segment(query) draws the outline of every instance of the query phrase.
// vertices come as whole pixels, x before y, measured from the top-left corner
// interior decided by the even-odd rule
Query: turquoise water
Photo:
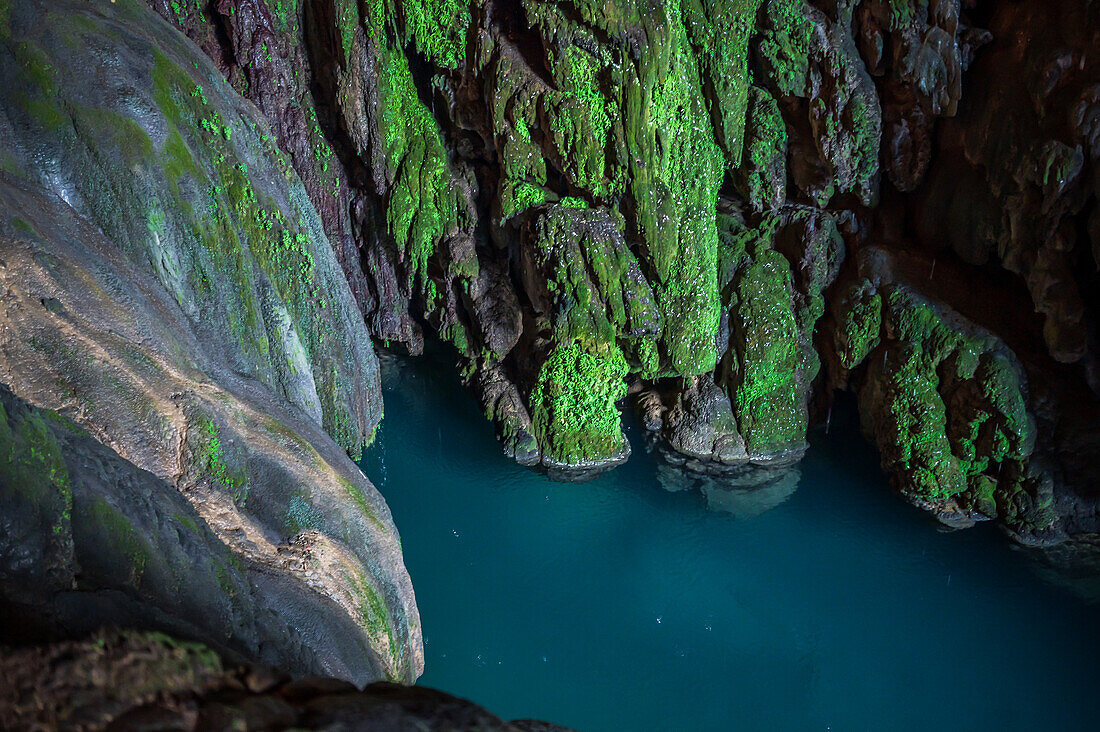
[[[585,484],[555,483],[504,458],[487,424],[444,360],[429,355],[415,361],[390,361],[384,367],[386,418],[380,438],[362,463],[391,506],[419,603],[426,645],[426,671],[420,682],[473,700],[505,718],[535,717],[586,730],[774,730],[1089,729],[1097,726],[1100,636],[1097,608],[1038,578],[1018,551],[988,527],[948,534],[889,492],[872,449],[859,437],[850,415],[835,416],[829,436],[816,431],[800,476],[754,493],[684,490],[647,450],[638,424],[627,426],[635,453],[626,465]]]

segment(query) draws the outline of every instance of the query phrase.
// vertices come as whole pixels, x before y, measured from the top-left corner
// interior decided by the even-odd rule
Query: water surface
[[[863,441],[850,414],[834,415],[829,435],[816,431],[799,474],[755,494],[686,490],[650,452],[637,423],[627,424],[634,454],[626,465],[585,484],[555,483],[504,458],[489,426],[440,355],[384,364],[386,418],[379,439],[361,464],[392,507],[419,605],[425,638],[426,672],[419,682],[473,700],[505,718],[535,717],[586,730],[770,730],[1089,729],[1098,723],[1100,624],[1096,607],[1036,577],[1021,554],[989,526],[948,534],[889,492],[873,449]]]

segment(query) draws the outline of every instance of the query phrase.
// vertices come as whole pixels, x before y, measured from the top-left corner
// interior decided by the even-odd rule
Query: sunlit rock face
[[[803,454],[808,426],[826,417],[833,387],[860,386],[894,335],[869,333],[844,355],[845,330],[885,326],[847,320],[860,249],[904,250],[943,276],[984,283],[1015,323],[960,302],[970,295],[930,278],[905,287],[997,337],[1018,386],[997,382],[1036,424],[1033,432],[994,422],[1007,409],[941,396],[943,417],[867,416],[867,425],[897,424],[895,437],[873,436],[900,491],[956,524],[993,516],[1048,531],[1052,515],[1096,498],[1077,450],[1058,446],[1094,444],[1095,399],[1082,386],[1093,371],[1095,257],[1093,73],[1097,12],[1085,2],[1066,2],[1047,20],[1040,2],[728,0],[565,2],[514,1],[248,2],[194,7],[150,0],[150,4],[200,45],[237,89],[263,111],[313,199],[373,335],[418,353],[427,330],[455,347],[459,369],[513,458],[559,471],[603,469],[626,458],[618,417],[628,385],[649,426],[670,450],[717,465],[786,464]],[[930,480],[919,468],[940,450],[968,466]],[[888,449],[934,432],[936,449],[917,460]],[[1077,364],[1057,372],[1060,386],[1038,400],[1033,394],[1053,361]],[[1015,435],[1014,447],[993,446],[950,427]],[[1056,415],[1082,410],[1091,410],[1059,432]],[[1042,340],[1017,339],[1007,330],[1033,330],[1037,322]],[[941,375],[922,363],[926,386]],[[852,317],[873,317],[866,303]]]
[[[142,3],[17,2],[0,5],[0,381],[31,408],[60,414],[7,415],[3,517],[30,512],[57,542],[32,549],[6,543],[2,560],[10,571],[41,562],[55,574],[48,585],[4,581],[4,597],[27,625],[64,634],[112,622],[179,630],[233,652],[300,672],[323,672],[362,682],[377,679],[414,680],[423,669],[419,618],[393,521],[382,498],[351,461],[382,419],[378,369],[370,337],[314,206],[263,117],[237,94],[200,50]],[[39,460],[44,444],[53,456],[45,498],[18,481],[26,460]]]

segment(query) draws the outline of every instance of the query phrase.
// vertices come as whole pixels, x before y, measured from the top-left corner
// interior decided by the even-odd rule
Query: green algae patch
[[[703,101],[698,68],[679,15],[671,14],[653,19],[662,24],[662,48],[655,50],[637,83],[628,85],[625,97],[627,137],[629,153],[646,164],[633,168],[630,189],[636,205],[635,223],[643,242],[662,324],[660,342],[663,368],[668,374],[693,375],[713,370],[717,357],[714,339],[719,317],[716,264],[717,252],[716,203],[725,163]]]
[[[806,86],[809,61],[811,35],[815,26],[808,16],[809,8],[805,0],[769,0],[765,6],[765,23],[759,47],[759,52],[768,79],[773,82],[781,95],[804,96],[807,91]]]
[[[788,139],[787,129],[777,102],[767,91],[753,86],[750,95],[750,103],[745,144],[746,155],[737,176],[738,180],[752,207],[758,211],[777,208],[783,204],[786,198],[786,162]]]
[[[554,65],[556,82],[560,93],[551,107],[549,130],[561,159],[563,173],[568,176],[573,185],[597,196],[609,196],[622,190],[622,170],[610,163],[607,155],[613,121],[616,114],[615,100],[607,98],[602,89],[605,61],[598,56],[575,45],[567,48],[557,59]]]
[[[762,0],[682,0],[680,6],[692,48],[699,62],[700,71],[709,92],[705,96],[718,141],[723,149],[729,168],[734,169],[741,165],[750,87],[749,55],[749,41],[755,30],[755,19]]]
[[[407,34],[421,53],[434,63],[443,68],[454,69],[463,64],[466,58],[466,35],[471,22],[468,0],[399,0]],[[382,0],[373,0],[375,4]]]
[[[863,280],[855,287],[844,292],[838,300],[839,324],[834,332],[837,352],[842,366],[849,369],[853,368],[864,360],[879,345],[882,322],[882,298],[869,281]]]
[[[299,491],[288,502],[285,514],[285,532],[287,536],[294,536],[304,531],[311,530],[320,530],[324,528],[324,516],[312,504],[308,495],[303,491]]]
[[[351,586],[358,609],[358,622],[366,632],[374,649],[388,651],[388,657],[383,665],[385,672],[391,681],[402,682],[397,670],[402,667],[402,646],[397,639],[385,600],[368,577],[362,573],[349,574],[345,572],[344,579]]]
[[[884,382],[873,404],[869,397],[861,402],[861,413],[867,411],[874,421],[877,442],[890,448],[883,453],[884,460],[889,459],[892,468],[902,471],[908,479],[902,489],[928,501],[941,501],[957,495],[967,488],[965,477],[952,453],[946,430],[946,408],[937,389],[938,381],[934,373],[925,368],[925,356],[918,347],[907,343],[896,346],[884,354],[883,362],[873,361],[872,368],[883,371]]]
[[[557,342],[565,343],[575,339],[584,342],[614,343],[624,333],[656,333],[656,315],[652,295],[644,285],[638,262],[616,230],[614,223],[605,210],[569,205],[564,201],[540,211],[527,230],[529,236],[527,243],[535,266],[544,279],[548,302],[552,302],[549,318]]]
[[[385,158],[394,182],[385,206],[389,232],[410,260],[410,268],[414,274],[426,279],[427,264],[442,239],[460,228],[460,206],[449,167],[447,153],[437,124],[430,112],[419,99],[406,58],[399,51],[382,54],[378,84],[379,101],[382,111],[379,121],[379,130],[385,145]]]
[[[345,495],[359,511],[361,515],[377,528],[384,532],[388,531],[387,527],[384,525],[370,505],[359,486],[347,479],[342,477],[338,477],[338,482]]]

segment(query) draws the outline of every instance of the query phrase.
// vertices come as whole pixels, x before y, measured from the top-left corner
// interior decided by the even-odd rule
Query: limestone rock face
[[[63,458],[72,486],[51,483],[72,505],[61,511],[57,546],[5,547],[4,563],[44,562],[60,574],[31,599],[7,598],[41,613],[59,633],[110,620],[113,606],[141,627],[177,629],[235,652],[305,672],[324,672],[362,682],[382,678],[413,681],[423,664],[419,619],[395,528],[384,501],[349,458],[373,432],[381,416],[378,367],[364,322],[311,200],[256,109],[241,99],[197,48],[141,3],[122,0],[113,4],[6,2],[0,22],[0,380],[31,407],[61,413],[84,437],[52,432],[52,439],[81,447],[72,458],[92,461],[87,470]],[[8,492],[11,511],[36,512],[33,494]],[[5,483],[21,469],[10,463],[0,477]],[[45,418],[25,418],[37,436]]]
[[[235,94],[198,50],[137,3],[122,3],[107,11],[19,2],[5,16],[1,132],[5,172],[57,196],[96,227],[136,265],[144,265],[200,330],[219,336],[224,362],[238,373],[263,382],[321,424],[354,454],[382,418],[378,368],[368,337],[313,206],[262,117]]]

